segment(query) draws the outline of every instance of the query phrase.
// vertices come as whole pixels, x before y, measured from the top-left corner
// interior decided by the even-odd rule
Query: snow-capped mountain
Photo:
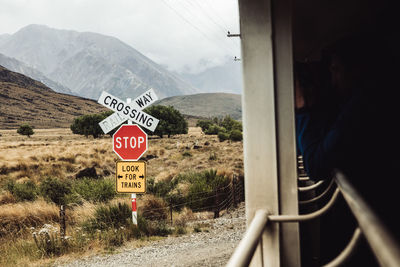
[[[41,72],[50,79],[70,89],[74,94],[88,98],[97,99],[100,93],[104,90],[121,98],[131,97],[133,98],[150,88],[154,88],[160,98],[170,96],[190,94],[199,92],[196,88],[187,83],[177,76],[149,59],[139,52],[116,38],[95,33],[53,29],[42,25],[28,25],[12,35],[0,35],[0,53],[18,60]]]

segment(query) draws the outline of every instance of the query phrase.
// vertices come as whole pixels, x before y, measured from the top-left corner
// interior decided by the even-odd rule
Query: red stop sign
[[[113,134],[113,151],[123,160],[130,160],[135,161],[139,159],[146,151],[148,146],[147,143],[147,134],[137,125],[123,125]]]

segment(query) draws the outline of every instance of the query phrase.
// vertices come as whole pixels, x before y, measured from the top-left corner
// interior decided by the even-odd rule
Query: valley
[[[49,129],[37,129],[31,137],[21,136],[14,130],[0,130],[0,253],[0,265],[5,266],[23,265],[38,266],[51,264],[59,258],[63,262],[87,256],[112,252],[119,248],[130,249],[138,246],[144,248],[169,235],[168,239],[182,238],[196,247],[196,236],[208,236],[208,233],[224,233],[213,226],[213,211],[205,208],[206,202],[177,209],[172,212],[173,224],[168,223],[170,219],[167,203],[170,197],[184,197],[192,194],[193,179],[199,179],[201,174],[214,169],[218,176],[231,180],[233,176],[243,177],[243,151],[242,142],[219,141],[216,135],[204,135],[199,127],[190,127],[188,134],[162,138],[150,137],[149,142],[149,149],[142,158],[148,163],[147,174],[151,190],[138,198],[138,214],[147,217],[149,236],[132,232],[134,228],[126,232],[124,228],[131,229],[129,225],[124,224],[119,228],[90,231],[86,228],[88,223],[95,218],[100,207],[111,208],[120,205],[130,205],[129,195],[123,194],[115,195],[114,183],[115,175],[115,163],[118,159],[112,149],[111,138],[107,136],[95,139],[72,134],[70,130],[65,128]],[[63,184],[70,184],[73,194],[68,196],[71,202],[67,209],[67,235],[71,237],[69,249],[61,254],[47,255],[44,250],[38,250],[32,233],[41,231],[46,224],[51,226],[55,234],[59,234],[59,207],[44,197],[40,190],[47,181],[59,181]],[[29,201],[19,199],[25,196],[10,190],[10,181],[16,184],[16,189],[30,183],[39,190],[32,193],[35,197]],[[222,227],[232,234],[231,251],[243,232],[243,216],[240,223],[232,229]],[[93,168],[96,176],[90,178],[78,178],[81,170]],[[151,218],[165,218],[167,224],[163,226],[154,223]],[[225,210],[221,209],[222,221],[230,220]],[[154,211],[163,207],[167,210],[165,214]],[[163,229],[158,227],[167,227],[167,232],[156,234]],[[198,246],[204,246],[204,240],[200,238]],[[225,253],[221,261],[227,260],[229,255]],[[200,261],[205,259],[209,252],[205,252]],[[221,201],[226,209],[229,202]],[[178,199],[175,205],[181,205]],[[173,183],[176,187],[168,187]],[[213,238],[220,235],[212,234]]]

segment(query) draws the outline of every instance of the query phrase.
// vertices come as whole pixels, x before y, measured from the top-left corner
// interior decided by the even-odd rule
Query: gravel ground
[[[193,233],[177,237],[169,237],[159,241],[155,241],[147,246],[139,248],[130,248],[127,246],[121,249],[119,253],[111,255],[91,256],[57,266],[83,267],[90,266],[157,266],[224,266],[227,262],[232,254],[236,246],[241,239],[245,231],[245,215],[244,202],[239,207],[239,208],[224,215],[217,219],[211,220],[196,221],[195,223],[202,223],[209,224],[208,228],[208,232]]]

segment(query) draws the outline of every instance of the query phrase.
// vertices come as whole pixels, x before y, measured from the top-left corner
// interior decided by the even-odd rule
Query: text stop
[[[145,142],[145,138],[142,136],[137,137],[137,138],[134,136],[127,137],[129,136],[126,136],[122,137],[116,137],[115,140],[116,145],[115,143],[116,148],[131,148],[133,149],[137,147],[137,148],[141,148],[141,147]]]

